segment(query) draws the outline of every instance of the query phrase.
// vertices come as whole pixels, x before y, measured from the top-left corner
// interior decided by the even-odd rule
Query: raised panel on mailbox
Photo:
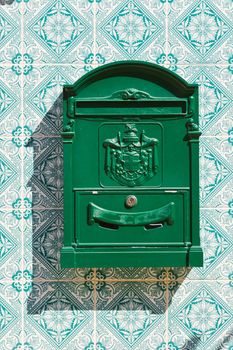
[[[154,64],[135,61],[113,63],[94,70],[87,74],[73,85],[64,87],[64,129],[62,133],[64,145],[64,246],[61,253],[61,263],[63,267],[103,267],[126,266],[130,267],[147,266],[202,266],[203,257],[199,236],[198,145],[200,133],[198,127],[198,87],[187,83],[175,74]]]

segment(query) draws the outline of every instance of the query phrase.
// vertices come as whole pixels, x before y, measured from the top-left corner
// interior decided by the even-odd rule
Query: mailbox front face
[[[64,88],[64,130],[62,134],[64,143],[64,245],[62,249],[61,262],[63,267],[107,267],[179,266],[202,266],[202,253],[199,240],[198,173],[198,139],[200,135],[198,128],[198,92],[196,86],[190,85],[170,72],[155,65],[131,61],[107,65],[88,74],[72,86]]]

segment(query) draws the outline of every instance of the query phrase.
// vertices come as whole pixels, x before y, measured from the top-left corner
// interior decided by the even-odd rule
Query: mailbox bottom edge
[[[203,253],[201,247],[196,246],[191,248],[181,247],[174,248],[168,247],[159,248],[153,247],[107,248],[83,248],[63,247],[61,253],[61,268],[99,268],[122,267],[195,267],[199,267],[203,266]]]

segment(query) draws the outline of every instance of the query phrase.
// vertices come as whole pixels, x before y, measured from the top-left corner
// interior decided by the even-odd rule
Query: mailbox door
[[[75,231],[77,246],[168,246],[166,245],[184,246],[188,239],[189,235],[189,228],[188,217],[189,209],[188,192],[186,191],[139,191],[129,191],[75,191]]]

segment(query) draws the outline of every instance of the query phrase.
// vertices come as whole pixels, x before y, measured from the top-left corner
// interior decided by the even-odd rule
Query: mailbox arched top
[[[72,85],[64,85],[64,97],[74,96],[78,94],[78,92],[90,85],[100,80],[107,79],[113,77],[118,77],[120,76],[140,78],[151,82],[162,87],[178,97],[187,97],[193,95],[197,85],[188,83],[182,78],[170,70],[155,64],[147,62],[137,61],[120,61],[111,63],[97,68],[86,74]]]

